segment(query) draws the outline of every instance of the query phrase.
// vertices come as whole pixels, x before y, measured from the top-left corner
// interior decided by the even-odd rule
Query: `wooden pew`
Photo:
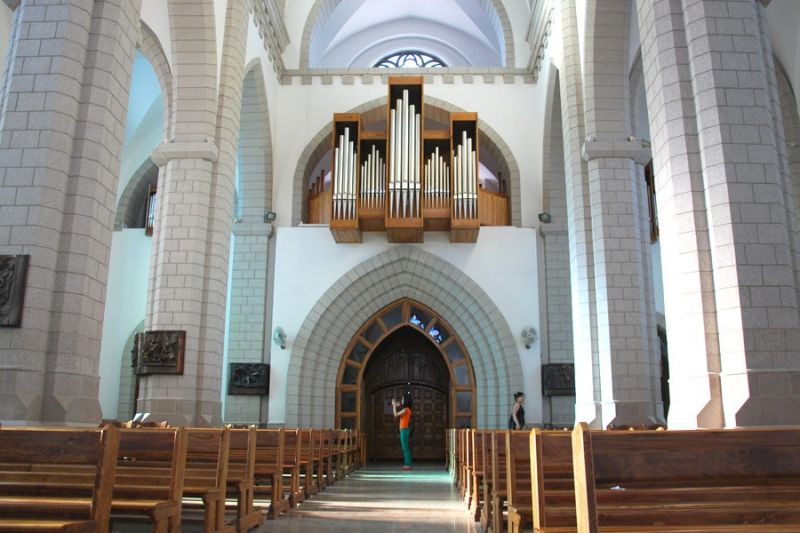
[[[575,496],[573,478],[572,449],[571,433],[567,431],[552,431],[535,429],[530,432],[530,468],[533,509],[533,527],[535,532],[546,532],[559,527],[574,531],[576,527],[575,512]]]
[[[309,498],[313,495],[318,493],[320,489],[317,483],[316,464],[314,457],[314,450],[315,442],[313,429],[300,429],[300,479],[305,498]],[[317,440],[316,445],[320,446]]]
[[[154,531],[179,531],[181,522],[181,506],[187,443],[186,432],[183,428],[173,429],[121,429],[111,508],[112,519],[146,517],[152,522]],[[29,464],[21,462],[14,465],[3,465],[4,477],[20,481],[25,478],[31,483],[40,478],[48,480],[68,479],[70,483],[69,491],[85,492],[90,489],[94,479],[95,466],[64,465],[56,462],[51,463]],[[10,470],[18,470],[13,475]]]
[[[0,464],[17,466],[18,470],[0,471],[0,532],[91,532],[108,533],[112,495],[119,441],[119,430],[109,426],[100,429],[85,429],[3,428],[0,432]],[[88,486],[74,484],[70,477],[57,476],[49,481],[42,475],[33,480],[13,479],[23,465],[31,467],[38,465],[62,467],[67,471],[72,468],[93,470],[93,482]]]
[[[120,442],[117,469],[117,480],[115,481],[112,504],[112,516],[146,516],[153,524],[153,530],[177,532],[181,530],[181,517],[187,446],[187,434],[185,428],[153,429],[137,428],[120,430]],[[159,465],[158,470],[167,472],[153,477],[153,463],[167,465],[164,469]],[[155,477],[163,479],[161,483],[147,482]]]
[[[492,489],[493,467],[492,457],[494,452],[493,447],[495,439],[493,430],[487,430],[481,444],[481,456],[484,466],[484,477],[481,489],[482,495],[481,499],[483,503],[479,520],[483,531],[487,531],[491,528],[492,522]]]
[[[458,429],[458,445],[459,449],[458,466],[458,486],[461,497],[465,498],[468,493],[469,463],[468,457],[469,455],[468,441],[469,429],[465,428]]]
[[[236,526],[226,523],[225,517],[230,441],[230,433],[229,428],[213,429],[189,428],[187,432],[187,454],[184,481],[184,509],[193,507],[191,498],[199,499],[203,508],[204,533],[223,533],[234,531]]]
[[[306,497],[300,482],[301,460],[301,444],[300,429],[284,429],[284,444],[283,485],[289,495],[289,506],[292,508],[303,502]]]
[[[590,431],[586,424],[580,422],[572,432],[573,464],[576,500],[577,531],[581,533],[660,533],[669,531],[677,533],[714,532],[799,532],[800,525],[800,429],[753,429],[674,431]]]
[[[315,480],[318,491],[326,488],[327,486],[325,472],[325,463],[323,451],[323,429],[311,429],[311,457],[314,464]]]
[[[289,509],[289,497],[283,491],[285,433],[283,429],[258,429],[256,433],[255,474],[255,494],[260,498],[266,497],[268,502],[267,513],[268,518],[274,518],[279,514]]]
[[[508,510],[508,530],[512,533],[519,533],[523,527],[532,524],[532,502],[530,456],[530,432],[526,430],[507,430],[505,442],[506,446],[506,498]]]
[[[334,464],[337,451],[336,447],[337,441],[335,430],[329,429],[320,430],[321,445],[320,450],[322,465],[322,472],[324,476],[326,486],[335,484],[335,479],[334,473],[335,466]]]
[[[484,457],[482,453],[483,445],[483,440],[488,431],[486,430],[471,430],[470,434],[471,438],[470,447],[471,460],[472,464],[471,495],[469,501],[469,509],[474,521],[480,520],[481,509],[485,506],[485,500],[481,499],[483,494],[482,489],[486,471],[485,466]]]
[[[501,533],[504,529],[503,510],[507,495],[506,468],[506,446],[507,430],[492,431],[491,440],[492,440],[491,453],[491,528],[496,533]]]
[[[255,464],[257,435],[255,426],[245,429],[231,429],[230,452],[228,475],[228,493],[236,496],[237,501],[236,512],[236,530],[240,533],[245,533],[251,528],[260,526],[264,520],[264,516],[260,508],[254,507]]]

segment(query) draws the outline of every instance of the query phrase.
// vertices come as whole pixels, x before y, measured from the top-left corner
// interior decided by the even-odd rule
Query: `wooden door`
[[[400,397],[405,390],[410,390],[414,399],[412,414],[412,457],[416,460],[444,459],[447,399],[447,394],[433,388],[419,385],[388,387],[373,393],[370,400],[372,417],[370,434],[373,435],[372,446],[372,459],[402,459],[402,454],[399,441],[399,424],[392,414],[391,399]]]
[[[412,456],[414,460],[440,460],[445,458],[445,434],[448,420],[449,390],[449,373],[438,351],[411,328],[383,342],[374,353],[364,374],[364,384],[368,406],[366,430],[369,441],[369,456],[373,459],[387,459],[398,460],[403,457],[399,442],[399,425],[392,412],[391,399],[402,397],[407,391],[413,396],[412,419]]]

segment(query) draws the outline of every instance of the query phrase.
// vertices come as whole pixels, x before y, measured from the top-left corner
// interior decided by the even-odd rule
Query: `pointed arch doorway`
[[[411,299],[402,299],[380,310],[365,322],[350,342],[340,364],[337,383],[336,422],[338,427],[359,429],[367,434],[367,456],[372,459],[399,459],[400,455],[396,424],[391,412],[391,398],[397,398],[406,391],[410,391],[414,399],[414,412],[412,446],[415,459],[443,459],[445,452],[445,430],[449,427],[475,427],[475,379],[471,360],[461,340],[447,322],[431,309]]]

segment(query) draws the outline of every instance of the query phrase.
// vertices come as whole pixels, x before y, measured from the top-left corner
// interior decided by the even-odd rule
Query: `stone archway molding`
[[[404,298],[415,300],[434,310],[443,318],[462,341],[472,360],[477,392],[477,425],[484,428],[503,427],[505,420],[507,405],[513,391],[522,389],[522,367],[511,329],[490,296],[472,279],[450,263],[416,246],[398,245],[363,262],[344,275],[323,294],[307,315],[298,331],[287,375],[286,411],[285,422],[287,426],[333,426],[335,419],[335,395],[341,358],[352,338],[371,316],[391,303]]]

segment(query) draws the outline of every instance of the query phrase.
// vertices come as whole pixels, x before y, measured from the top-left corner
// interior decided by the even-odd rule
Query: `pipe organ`
[[[337,242],[361,242],[361,231],[386,231],[389,242],[422,242],[424,231],[449,231],[452,242],[476,242],[480,226],[478,193],[479,189],[477,113],[451,113],[449,129],[425,129],[422,76],[394,76],[390,78],[385,130],[364,129],[360,115],[352,113],[335,113],[333,125],[333,160],[330,228]]]

